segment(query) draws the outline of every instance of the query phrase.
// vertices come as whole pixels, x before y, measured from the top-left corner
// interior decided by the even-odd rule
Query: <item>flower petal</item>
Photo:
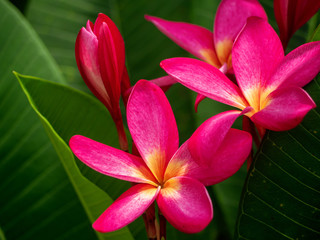
[[[290,52],[282,61],[275,72],[272,76],[266,83],[264,92],[265,96],[279,87],[287,87],[291,86],[302,87],[309,83],[320,71],[320,41],[305,44]]]
[[[150,169],[159,181],[163,178],[165,168],[168,162],[179,147],[179,137],[176,122],[171,107],[163,91],[157,85],[145,80],[140,80],[133,89],[128,102],[127,111],[128,126],[136,146],[142,157]]]
[[[287,88],[281,88],[276,90],[269,95],[263,104],[266,105],[262,110],[254,114],[251,118],[253,122],[267,129],[275,131],[285,131],[293,128],[297,126],[302,120],[307,113],[316,106],[311,98],[303,89],[296,87],[289,87]]]
[[[69,144],[71,149],[76,156],[84,163],[93,169],[103,174],[120,179],[132,182],[144,183],[148,183],[152,184],[156,181],[150,171],[145,164],[141,158],[135,156],[90,139],[80,135],[76,135],[71,138]]]
[[[284,53],[281,42],[276,33],[266,20],[255,17],[250,17],[247,21],[247,23],[237,39],[232,50],[232,55],[233,67],[237,80],[239,86],[250,105],[255,109],[259,109],[260,99],[260,89],[271,75],[280,62],[284,58]]]
[[[174,78],[169,75],[165,76],[158,78],[150,80],[150,82],[151,82],[157,85],[158,86],[165,92],[174,84],[178,82],[174,79]]]
[[[101,76],[105,87],[107,91],[111,101],[113,108],[118,108],[121,91],[121,82],[123,73],[124,71],[125,63],[124,42],[120,43],[116,42],[108,25],[104,21],[100,28],[98,39],[98,53],[100,68]],[[122,48],[122,51],[118,50]]]
[[[198,107],[201,101],[202,102],[206,97],[204,95],[198,94],[197,95],[194,106],[195,112],[199,111],[198,110]]]
[[[223,142],[226,135],[230,129],[236,118],[240,116],[241,112],[236,110],[232,110],[221,113],[210,118],[203,123],[201,125],[193,134],[188,141],[189,143],[189,148],[190,152],[194,159],[199,165],[206,166],[210,166],[212,162],[211,162],[216,153],[217,150]]]
[[[187,58],[172,58],[161,61],[160,65],[167,73],[173,77],[179,82],[192,90],[197,92],[205,96],[213,99],[220,102],[243,109],[247,106],[246,102],[241,93],[239,88],[232,82],[220,71],[216,68],[204,62],[195,59]]]
[[[267,16],[263,8],[257,0],[222,0],[217,10],[214,26],[214,40],[217,54],[221,63],[222,64],[227,62],[231,53],[232,45],[236,37],[245,24],[248,17],[255,16],[267,19]]]
[[[212,185],[221,182],[230,177],[238,171],[241,167],[247,158],[251,150],[252,146],[252,138],[250,133],[236,129],[230,129],[226,135],[223,141],[220,146],[211,160],[211,165],[208,170],[207,175],[200,180],[206,185]]]
[[[101,79],[99,63],[98,58],[98,40],[89,27],[91,24],[87,23],[89,30],[82,28],[79,33],[76,40],[75,48],[75,52],[78,68],[83,79],[88,87],[95,96],[110,110],[111,106],[110,99]]]
[[[124,193],[93,223],[93,228],[97,231],[105,233],[117,230],[127,225],[132,222],[140,216],[154,201],[158,195],[160,187],[157,188],[153,186],[146,184],[137,184],[129,189]]]
[[[158,205],[162,213],[169,222],[176,228],[181,231],[188,233],[194,233],[199,232],[205,228],[213,218],[213,210],[211,200],[207,191],[203,184],[194,179],[185,177],[176,177],[168,180],[160,191],[157,200]]]
[[[212,185],[220,182],[233,175],[242,166],[252,147],[252,139],[250,134],[240,130],[230,129],[231,126],[236,117],[240,115],[240,111],[229,111],[213,117],[209,119],[199,127],[189,140],[180,147],[177,152],[170,161],[166,170],[165,176],[165,180],[169,179],[176,176],[185,176],[194,178],[206,185]]]
[[[181,47],[195,56],[203,60],[216,67],[220,67],[220,63],[216,55],[213,42],[213,33],[205,28],[192,24],[181,22],[168,21],[160,18],[146,15],[145,19],[153,23],[159,30]]]

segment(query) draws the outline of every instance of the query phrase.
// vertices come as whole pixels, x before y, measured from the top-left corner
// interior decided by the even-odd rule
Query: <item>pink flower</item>
[[[303,118],[309,110],[315,107],[315,104],[308,94],[301,88],[312,80],[320,70],[320,42],[314,42],[305,44],[294,50],[285,57],[281,42],[275,31],[271,27],[266,20],[255,17],[251,17],[247,20],[247,24],[239,35],[233,47],[232,52],[233,69],[237,80],[238,86],[232,82],[223,74],[217,69],[208,64],[195,59],[183,58],[178,58],[168,59],[161,62],[162,68],[179,82],[191,89],[205,96],[240,109],[245,110],[244,114],[251,118],[255,124],[264,128],[276,131],[288,130],[294,127],[301,122]]]
[[[279,28],[280,34],[280,38],[285,49],[289,41],[293,34],[301,27],[319,10],[320,6],[320,0],[274,0],[274,11],[275,15]]]
[[[218,68],[224,67],[223,71],[225,72],[232,68],[231,59],[231,51],[234,40],[246,22],[246,19],[251,16],[256,16],[267,19],[267,16],[263,8],[257,0],[222,0],[217,10],[214,25],[214,31],[213,33],[205,28],[192,24],[181,22],[168,21],[160,18],[150,16],[146,16],[147,20],[152,22],[158,29],[180,46],[198,58]]]
[[[130,83],[125,65],[125,51],[123,39],[118,29],[109,17],[101,13],[100,13],[94,25],[89,19],[85,28],[82,28],[77,36],[75,50],[77,65],[83,79],[88,87],[92,92],[107,108],[116,124],[120,139],[120,144],[126,145],[125,133],[124,133],[120,108],[119,102],[121,94],[121,90],[124,91],[130,87]],[[122,85],[126,89],[120,89]],[[123,148],[127,148],[127,146],[123,146]]]
[[[73,136],[70,141],[70,146],[75,155],[88,166],[106,175],[120,179],[136,183],[136,184],[120,196],[93,224],[94,229],[101,232],[114,231],[123,227],[135,220],[156,200],[163,215],[172,225],[183,232],[192,233],[198,232],[205,228],[213,217],[213,211],[211,201],[205,186],[217,183],[227,178],[236,172],[241,166],[250,152],[252,140],[250,135],[246,132],[230,128],[234,121],[239,115],[239,111],[231,111],[220,114],[209,119],[201,125],[188,141],[179,148],[178,132],[174,116],[169,103],[161,89],[152,83],[141,79],[133,89],[127,105],[127,116],[129,129],[141,157],[135,156],[87,138],[82,136]]]
[[[146,16],[147,20],[152,22],[158,29],[180,46],[198,58],[218,68],[224,73],[233,73],[231,57],[231,51],[234,41],[242,28],[245,24],[248,17],[252,16],[256,16],[267,19],[267,16],[263,8],[257,0],[222,0],[217,10],[214,23],[214,31],[213,33],[205,28],[192,24],[181,22],[168,21],[160,18],[150,16]],[[159,79],[153,80],[159,87],[168,87],[177,82],[175,78],[169,77],[164,77]],[[195,106],[196,111],[199,104],[205,97],[199,94],[196,99]]]

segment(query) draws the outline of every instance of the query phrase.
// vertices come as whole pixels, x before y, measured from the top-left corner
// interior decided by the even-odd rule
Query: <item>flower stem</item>
[[[159,208],[158,210],[158,214],[160,225],[160,240],[166,240],[166,219],[161,212]]]
[[[157,221],[155,215],[155,205],[153,202],[148,209],[143,213],[143,219],[145,224],[147,235],[149,240],[157,240],[157,232],[156,227]]]
[[[121,151],[122,150],[126,152],[128,152],[128,143],[126,135],[124,128],[122,117],[120,116],[119,118],[115,119],[114,120],[116,127],[118,135],[119,143]]]
[[[261,140],[256,131],[256,127],[254,123],[253,123],[249,117],[245,116],[243,116],[243,121],[242,126],[243,130],[249,132],[252,136],[254,142],[257,148],[259,148],[261,141]]]

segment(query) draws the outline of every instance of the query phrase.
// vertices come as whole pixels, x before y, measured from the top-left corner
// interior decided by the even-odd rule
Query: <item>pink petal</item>
[[[270,79],[266,82],[265,91],[267,94],[279,87],[284,87],[293,86],[302,87],[309,83],[320,71],[320,41],[305,44],[290,52],[283,60],[280,64],[275,72]]]
[[[228,61],[230,55],[233,42],[238,34],[245,24],[248,17],[255,16],[267,19],[267,16],[263,8],[257,0],[222,0],[217,10],[214,26],[214,40],[217,54],[221,63],[222,64]]]
[[[250,134],[244,131],[234,129],[230,129],[224,139],[220,146],[212,157],[209,166],[204,165],[200,166],[192,156],[188,147],[188,141],[181,146],[169,163],[165,175],[165,180],[178,176],[184,176],[193,178],[198,180],[202,183],[207,186],[213,185],[225,180],[237,172],[241,167],[247,158],[252,147],[252,138]]]
[[[140,80],[133,89],[128,102],[127,109],[127,116],[129,129],[136,146],[147,165],[159,181],[163,178],[164,170],[172,156],[178,148],[179,144],[179,139],[177,127],[171,107],[164,93],[159,87],[152,83],[145,80]]]
[[[165,76],[151,80],[149,81],[157,85],[158,86],[165,92],[174,84],[178,82],[172,77],[168,75],[169,76]]]
[[[241,112],[236,110],[232,110],[221,113],[210,118],[203,123],[201,125],[193,134],[188,141],[189,141],[189,149],[191,154],[196,162],[200,165],[205,166],[209,166],[212,164],[212,160],[215,155],[217,150],[223,142],[226,135],[230,129],[236,118],[240,116]]]
[[[123,39],[119,30],[113,21],[106,15],[102,13],[99,13],[94,25],[94,30],[93,28],[94,34],[98,37],[99,37],[100,31],[101,26],[105,23],[108,27],[110,31],[113,41],[116,45],[117,46],[115,50],[116,50],[118,56],[124,55],[122,53],[124,50],[124,43]]]
[[[274,0],[274,10],[276,19],[279,27],[280,35],[281,40],[285,48],[293,34],[303,25],[319,10],[320,6],[320,1],[318,0]]]
[[[100,28],[98,39],[98,54],[100,66],[100,70],[103,82],[106,89],[110,97],[113,108],[117,108],[119,105],[119,101],[121,93],[121,81],[125,65],[124,45],[123,41],[119,43],[114,41],[114,39],[111,30],[107,24],[103,22]]]
[[[223,141],[220,146],[215,153],[211,160],[211,165],[208,170],[207,174],[200,180],[206,185],[212,185],[221,182],[230,177],[238,171],[246,160],[251,150],[252,146],[252,139],[251,135],[247,132],[236,129],[230,129],[226,135]]]
[[[252,116],[251,119],[253,122],[267,129],[275,131],[285,131],[293,128],[297,126],[302,120],[307,113],[316,106],[311,98],[303,89],[296,87],[290,87],[278,89],[271,93],[262,104],[266,106]]]
[[[167,73],[173,77],[179,82],[194,91],[220,102],[243,109],[247,106],[246,102],[243,98],[241,93],[238,87],[232,82],[220,71],[216,68],[204,62],[195,59],[187,58],[170,58],[172,59],[167,59],[161,62],[160,65]]]
[[[242,165],[251,150],[252,144],[251,135],[246,132],[230,128],[235,118],[240,115],[240,111],[229,111],[215,116],[209,119],[200,126],[188,141],[181,146],[172,158],[169,163],[165,173],[165,180],[169,179],[176,176],[185,176],[197,179],[205,185],[212,185],[222,181],[234,174]]]
[[[93,228],[97,231],[105,233],[117,230],[127,225],[132,222],[140,216],[154,201],[158,195],[160,187],[157,188],[153,186],[146,184],[137,184],[129,189],[124,193],[93,223]]]
[[[73,152],[80,160],[91,168],[103,174],[120,179],[132,182],[144,183],[148,183],[153,184],[153,182],[156,182],[152,174],[145,164],[141,158],[132,155],[122,151],[103,144],[82,136],[76,135],[71,138],[69,143],[70,147]]]
[[[206,97],[203,95],[199,94],[198,93],[195,101],[195,104],[194,107],[196,113],[198,109],[198,107],[201,101],[202,102]]]
[[[239,86],[250,105],[255,109],[259,109],[260,99],[260,89],[269,78],[284,56],[284,52],[279,38],[276,33],[266,20],[255,17],[250,17],[247,21],[247,23],[243,30],[239,35],[233,47],[232,54],[233,67]]]
[[[82,28],[79,33],[76,40],[75,48],[75,52],[78,68],[83,79],[88,87],[95,96],[110,110],[111,106],[110,99],[101,79],[99,62],[98,59],[98,40],[89,27],[89,30]],[[90,26],[89,22],[87,25]]]
[[[177,177],[170,179],[165,183],[158,196],[157,199],[158,206],[165,217],[174,227],[181,231],[188,233],[194,233],[202,231],[209,223],[213,217],[213,210],[211,200],[207,191],[203,184],[194,179],[185,177]]]
[[[181,47],[195,56],[203,60],[216,67],[220,67],[220,63],[216,55],[213,42],[213,33],[203,27],[192,24],[181,22],[168,21],[157,17],[149,16],[145,16],[146,19],[151,22],[163,33]]]

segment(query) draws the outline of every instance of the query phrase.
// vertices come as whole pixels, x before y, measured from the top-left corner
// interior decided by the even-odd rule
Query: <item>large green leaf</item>
[[[42,239],[77,238],[81,239],[95,237],[94,233],[90,228],[88,221],[73,189],[50,143],[37,118],[29,106],[12,72],[13,69],[49,78],[55,81],[62,81],[63,79],[58,68],[42,43],[20,14],[6,1],[0,0],[0,22],[1,26],[0,45],[1,62],[0,67],[0,94],[1,98],[0,109],[0,183],[0,219],[1,237],[8,239]],[[73,226],[68,224],[73,221]]]
[[[320,145],[320,111],[319,106],[320,102],[320,75],[306,87],[306,89],[314,100],[318,107],[310,111],[301,124],[296,128],[290,131],[277,133],[269,131],[266,135],[262,144],[255,158],[245,183],[243,190],[237,222],[236,228],[235,239],[256,239],[259,235],[259,239],[318,239],[320,235],[320,205],[318,200],[320,196],[320,157],[319,153]],[[312,22],[313,30],[311,41],[315,41],[320,40],[319,27]],[[262,236],[260,232],[265,232],[266,234]],[[315,16],[312,21],[318,20]]]
[[[238,223],[236,229],[235,239],[320,239],[320,151],[320,108],[319,107],[310,111],[301,124],[296,128],[287,132],[268,132],[254,161],[244,187],[238,218]],[[305,88],[310,94],[318,106],[320,105],[320,79],[319,77]]]
[[[117,140],[117,136],[113,122],[108,112],[100,102],[91,96],[68,87],[47,81],[42,80],[16,74],[17,77],[31,105],[40,118],[50,138],[81,201],[85,208],[91,222],[92,222],[112,203],[112,199],[105,193],[109,193],[113,197],[118,195],[129,186],[124,182],[113,179],[100,174],[91,174],[92,181],[102,185],[104,192],[82,176],[75,162],[73,154],[67,144],[70,138],[74,135],[83,135],[112,146]],[[120,231],[115,232],[103,235],[103,237],[113,239],[132,239],[126,227]],[[87,172],[90,169],[81,164],[80,169]]]
[[[32,74],[59,82],[65,82],[58,67],[34,31],[19,12],[7,1],[0,0],[0,22],[1,26],[0,45],[0,55],[2,60],[0,64],[0,94],[1,98],[0,109],[0,183],[0,237],[8,240],[15,239],[101,239],[109,237],[95,234],[91,226],[93,220],[87,217],[92,214],[80,197],[70,181],[70,177],[59,159],[37,116],[32,109],[12,72],[14,70],[27,74]],[[89,196],[95,197],[94,185]],[[120,233],[118,237],[122,239]]]
[[[112,203],[112,199],[105,192],[109,193],[113,197],[119,195],[119,191],[128,188],[128,184],[113,179],[100,174],[95,174],[91,173],[91,180],[99,185],[100,182],[104,192],[100,189],[83,177],[78,168],[75,162],[73,154],[67,144],[69,140],[73,135],[80,134],[94,139],[112,146],[116,141],[116,133],[114,124],[108,112],[102,104],[94,98],[88,95],[65,86],[56,84],[51,82],[19,75],[17,73],[17,77],[31,105],[40,118],[61,160],[82,203],[85,207],[91,223]],[[103,237],[111,239],[132,239],[126,227],[120,231],[104,235]],[[82,164],[79,168],[84,171],[90,170]]]

